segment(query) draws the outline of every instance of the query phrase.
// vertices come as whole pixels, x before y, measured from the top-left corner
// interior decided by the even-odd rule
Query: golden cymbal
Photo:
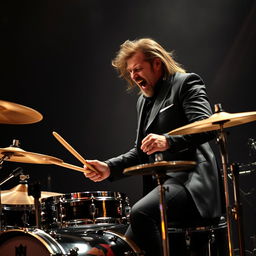
[[[50,156],[36,153],[24,151],[24,150],[18,147],[14,147],[10,146],[11,147],[1,148],[0,149],[0,158],[6,157],[5,161],[18,162],[26,163],[39,164],[52,164],[53,160],[55,162],[62,162],[62,160],[55,157]]]
[[[176,129],[169,132],[168,134],[171,135],[181,135],[197,133],[211,131],[215,130],[219,130],[222,123],[224,129],[229,127],[236,126],[251,122],[256,121],[256,111],[251,112],[234,113],[220,112],[216,113],[209,117],[209,118],[194,122]]]
[[[6,101],[0,100],[0,123],[5,124],[29,124],[38,122],[42,120],[43,116],[37,111],[31,108],[18,104]]]
[[[20,184],[9,190],[5,190],[1,191],[1,201],[3,205],[32,205],[34,204],[34,200],[33,196],[29,196],[28,193],[28,185],[26,184]],[[42,191],[41,194],[41,198],[45,198],[53,196],[59,196],[64,194],[59,193],[44,191]]]
[[[131,167],[124,169],[123,173],[127,175],[152,175],[157,172],[164,173],[175,172],[188,170],[192,168],[196,165],[196,162],[192,161],[158,161],[160,162],[156,162],[147,164],[143,164]]]

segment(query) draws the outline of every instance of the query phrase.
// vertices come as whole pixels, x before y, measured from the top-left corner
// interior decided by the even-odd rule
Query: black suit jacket
[[[207,141],[212,140],[215,136],[215,132],[208,132],[190,135],[168,135],[167,133],[174,129],[199,120],[207,118],[212,114],[211,108],[206,93],[204,82],[197,74],[189,73],[176,73],[168,79],[162,81],[161,87],[158,93],[151,111],[146,129],[147,133],[151,133],[162,134],[166,136],[171,147],[163,153],[164,160],[173,161],[181,160],[188,161],[197,161],[197,166],[189,171],[185,171],[167,174],[186,186],[190,193],[202,217],[209,218],[217,217],[221,215],[221,197],[220,192],[221,190],[219,172],[215,157]],[[129,167],[144,163],[148,157],[140,149],[142,137],[140,131],[142,113],[145,102],[145,98],[141,94],[137,103],[138,119],[137,136],[134,148],[124,154],[106,161],[111,170],[110,180],[114,180],[123,177],[123,169]]]

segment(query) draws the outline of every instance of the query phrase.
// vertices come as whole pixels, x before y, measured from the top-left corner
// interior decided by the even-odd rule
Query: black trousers
[[[159,187],[157,187],[150,192],[136,203],[132,208],[130,216],[130,225],[126,233],[126,236],[136,243],[146,254],[146,256],[158,256],[162,255],[162,245],[160,223],[161,221],[159,205],[160,198]],[[168,222],[184,222],[188,223],[189,220],[200,219],[201,217],[197,209],[191,196],[183,184],[181,184],[172,178],[170,178],[164,182],[164,186],[166,189],[165,193],[167,218]],[[175,234],[171,234],[169,239],[170,241],[170,254],[176,256],[186,256],[187,250],[184,235]],[[207,245],[207,239],[199,238],[201,246]]]

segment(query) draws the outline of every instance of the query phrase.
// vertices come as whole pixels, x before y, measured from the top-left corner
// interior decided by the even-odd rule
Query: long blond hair
[[[127,70],[127,60],[133,56],[137,52],[141,52],[145,55],[145,60],[151,63],[153,62],[154,58],[158,58],[162,61],[164,74],[164,78],[166,78],[173,74],[177,72],[185,73],[186,72],[181,66],[181,65],[174,60],[172,52],[168,52],[159,44],[151,38],[143,38],[132,41],[128,40],[121,44],[120,49],[117,53],[116,57],[112,60],[112,64],[119,73],[119,77],[126,79],[128,82],[128,88],[130,89],[134,87],[135,85],[131,79],[129,74]]]

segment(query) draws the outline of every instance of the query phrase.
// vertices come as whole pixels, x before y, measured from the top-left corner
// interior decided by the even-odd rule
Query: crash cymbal
[[[31,108],[18,104],[6,101],[0,100],[0,123],[5,124],[29,124],[38,122],[42,120],[43,116],[37,111]]]
[[[186,125],[171,131],[167,134],[172,135],[181,135],[197,133],[211,131],[215,130],[219,130],[222,123],[224,129],[229,127],[236,126],[251,122],[256,121],[256,111],[252,111],[254,112],[231,113],[223,112],[219,112],[214,114],[208,118],[203,120],[197,121],[193,123]]]
[[[188,170],[192,168],[196,165],[196,162],[192,161],[158,161],[160,162],[156,162],[147,164],[143,164],[131,167],[124,169],[123,173],[127,175],[152,175],[157,172],[164,173],[166,173],[175,172]]]
[[[32,205],[34,204],[34,200],[33,196],[29,196],[28,193],[28,185],[26,184],[20,184],[9,190],[5,190],[1,191],[1,203],[4,205],[28,205]],[[41,194],[41,198],[45,198],[53,196],[59,196],[64,194],[59,193],[44,191],[42,191]]]
[[[62,162],[62,160],[55,157],[50,156],[36,153],[24,151],[24,150],[18,147],[14,147],[10,146],[11,147],[1,148],[0,149],[0,158],[7,157],[3,160],[7,161],[16,162],[28,163],[37,164],[52,164],[53,160],[55,162]]]

